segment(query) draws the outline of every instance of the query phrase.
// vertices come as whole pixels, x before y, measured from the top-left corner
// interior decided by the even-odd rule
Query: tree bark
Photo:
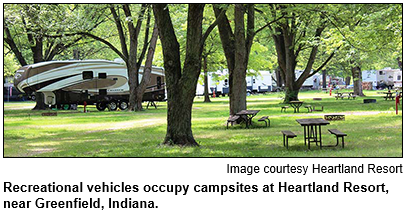
[[[213,5],[213,8],[216,18],[220,18],[219,20],[218,27],[217,27],[219,32],[221,41],[227,64],[229,76],[228,78],[229,82],[229,108],[234,108],[232,98],[233,100],[233,92],[234,88],[233,87],[235,63],[235,37],[232,31],[232,30],[229,19],[227,17],[224,13],[221,13],[221,9],[218,8],[217,5]],[[229,110],[230,115],[234,115],[231,109]]]
[[[345,78],[345,82],[346,86],[350,85],[351,78],[352,77],[348,76]]]
[[[248,52],[246,44],[245,34],[244,17],[244,13],[245,9],[242,4],[236,4],[234,13],[235,19],[235,65],[233,82],[233,95],[231,99],[233,103],[230,109],[230,114],[235,114],[242,110],[247,109],[246,100],[247,91],[246,78],[246,74],[248,58]]]
[[[161,40],[163,52],[165,73],[167,86],[168,111],[167,114],[167,132],[165,137],[164,144],[169,145],[192,146],[199,146],[193,137],[192,128],[191,117],[193,101],[195,94],[197,82],[201,71],[202,51],[202,45],[204,42],[202,39],[202,25],[204,4],[190,4],[188,9],[186,47],[186,52],[184,65],[182,73],[180,58],[180,53],[179,44],[176,37],[175,32],[169,13],[169,9],[166,4],[154,4],[153,9],[155,17],[159,30],[159,36]]]
[[[35,94],[36,100],[36,104],[34,108],[31,110],[46,110],[50,108],[48,107],[47,106],[44,102],[44,94],[39,92],[36,92]]]
[[[151,77],[152,65],[154,55],[158,37],[158,28],[156,24],[155,24],[149,47],[145,64],[143,72],[143,76],[140,84],[136,89],[136,100],[137,108],[142,110],[142,100],[147,86],[150,82]]]
[[[211,102],[209,95],[209,91],[208,78],[207,61],[207,56],[203,57],[203,63],[204,79],[204,102],[208,103]]]
[[[230,107],[229,114],[233,115],[242,110],[247,109],[246,100],[246,73],[250,51],[255,33],[254,8],[252,4],[248,4],[246,7],[242,4],[236,4],[234,8],[234,15],[235,29],[233,34],[228,18],[225,14],[221,14],[221,10],[215,5],[213,7],[216,17],[222,16],[218,24],[218,28],[226,58],[229,72],[229,91]],[[245,28],[245,20],[247,21],[247,28]],[[244,16],[247,10],[247,15],[246,20]]]
[[[365,96],[362,89],[362,77],[361,68],[358,66],[356,65],[352,67],[351,68],[353,79],[354,84],[353,91],[354,89],[354,94],[358,96]]]

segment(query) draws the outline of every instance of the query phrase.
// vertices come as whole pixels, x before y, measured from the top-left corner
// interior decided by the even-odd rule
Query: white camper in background
[[[302,86],[302,90],[303,88],[308,89],[319,89],[320,84],[321,80],[321,74],[317,73],[313,75],[313,76],[306,79]],[[304,71],[302,70],[296,70],[295,73],[296,80],[302,75]]]
[[[268,71],[259,71],[259,75],[255,76],[248,76],[246,77],[247,85],[247,90],[249,90],[253,93],[260,93],[269,92],[273,91],[274,84],[272,80],[272,74]]]
[[[127,109],[129,96],[129,91],[127,69],[125,65],[119,62],[103,60],[70,60],[68,61],[51,61],[38,63],[21,67],[15,72],[14,83],[15,87],[22,92],[30,95],[34,92],[43,94],[44,98],[43,100],[45,104],[69,109],[71,104],[96,104],[97,109],[104,110],[108,105],[111,110],[115,110],[118,107],[122,109]],[[165,98],[165,83],[163,68],[153,67],[151,73],[151,80],[147,87],[143,97],[143,101],[163,101]],[[141,68],[139,73],[143,73],[143,68]]]
[[[372,89],[375,90],[377,86],[378,81],[377,78],[377,71],[375,70],[365,70],[367,71],[362,71],[362,82],[371,82],[372,84]]]
[[[398,69],[396,71],[395,69],[394,76],[394,87],[397,88],[402,88],[402,77],[403,79],[402,74],[402,70]]]
[[[393,69],[389,67],[379,70],[370,70],[362,71],[362,81],[365,82],[372,82],[373,89],[376,89],[385,88],[389,86],[398,87],[402,87],[402,71],[398,69]]]

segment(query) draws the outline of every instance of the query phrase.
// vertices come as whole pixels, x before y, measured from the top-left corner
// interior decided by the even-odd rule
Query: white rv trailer
[[[115,110],[117,106],[124,110],[128,105],[129,93],[128,76],[126,66],[122,63],[104,60],[72,60],[68,61],[51,61],[38,63],[21,67],[16,72],[14,80],[15,87],[20,91],[30,95],[34,92],[43,94],[44,98],[44,103],[48,105],[54,105],[85,104],[95,104],[99,110],[104,110],[109,103],[110,109]],[[165,93],[164,74],[162,68],[153,67],[151,74],[151,79],[143,98],[144,101],[161,101],[165,99]],[[141,67],[140,76],[143,70]]]
[[[247,90],[249,90],[254,93],[260,93],[269,92],[274,90],[273,87],[275,87],[275,84],[272,79],[272,74],[268,71],[259,71],[259,75],[255,76],[248,76],[246,77],[247,85]]]
[[[362,71],[362,81],[365,82],[372,82],[373,88],[373,89],[389,87],[402,87],[402,71],[398,69],[393,69],[389,67],[379,70],[370,70]]]
[[[275,82],[273,82],[272,78],[272,74],[268,71],[259,71],[259,75],[255,76],[246,76],[247,87],[247,91],[255,93],[259,92],[260,93],[273,91],[276,86]],[[219,94],[225,95],[229,93],[229,88],[228,69],[220,70],[216,72],[208,74],[208,81],[209,91],[212,95],[213,92]],[[204,91],[204,84],[198,84],[196,90],[196,95],[203,95]]]

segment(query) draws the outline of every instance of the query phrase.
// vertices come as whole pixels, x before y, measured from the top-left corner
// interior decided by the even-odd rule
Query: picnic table
[[[308,149],[310,149],[310,143],[315,141],[316,145],[320,142],[320,148],[321,150],[322,146],[321,126],[330,124],[329,122],[321,118],[312,118],[310,119],[298,119],[296,120],[300,125],[304,127],[304,139],[305,145],[308,144]]]
[[[356,95],[354,95],[354,92],[337,92],[335,97],[336,99],[336,100],[340,98],[343,99],[346,97],[349,99],[351,98],[355,99]]]
[[[384,96],[385,100],[392,99],[390,100],[394,100],[396,93],[390,92],[385,92],[384,94],[387,96]]]
[[[252,118],[256,116],[260,111],[261,110],[243,110],[235,114],[241,117],[242,119],[246,124],[246,128],[250,128],[248,127],[252,125]]]
[[[290,101],[289,103],[294,109],[294,113],[299,112],[299,108],[301,107],[304,102],[302,101]]]

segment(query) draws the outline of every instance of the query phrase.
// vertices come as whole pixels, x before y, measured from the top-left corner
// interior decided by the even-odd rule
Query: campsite
[[[270,127],[266,127],[254,118],[253,128],[245,129],[245,125],[235,125],[226,130],[226,122],[228,115],[228,101],[226,97],[212,98],[212,104],[203,103],[203,97],[196,98],[193,108],[193,132],[201,147],[177,147],[161,145],[166,129],[166,103],[158,103],[157,109],[152,107],[142,112],[132,114],[122,111],[98,111],[94,106],[88,108],[89,113],[83,113],[83,107],[79,106],[78,111],[60,110],[56,116],[41,116],[42,111],[32,111],[33,103],[5,103],[4,147],[5,157],[400,157],[402,153],[402,113],[396,115],[394,109],[395,101],[386,101],[376,91],[366,92],[369,97],[376,96],[377,103],[364,104],[362,99],[350,100],[337,100],[325,92],[313,91],[301,92],[301,99],[310,104],[324,104],[324,111],[309,113],[303,108],[300,113],[294,114],[292,108],[288,108],[286,113],[280,111],[280,94],[253,95],[248,97],[248,108],[253,108],[261,110],[258,115],[270,115]],[[345,121],[336,121],[331,123],[329,128],[337,128],[348,134],[345,148],[339,147],[318,149],[313,143],[310,151],[303,143],[303,130],[294,119],[308,117],[320,117],[329,113],[339,113],[346,114]],[[289,150],[284,147],[280,131],[289,129],[298,134],[298,137],[289,141]],[[323,128],[322,133],[326,144],[335,144],[335,138],[327,132],[327,128]],[[322,101],[313,101],[314,96],[321,97]]]
[[[403,59],[402,4],[159,4],[125,4],[4,4],[4,42],[3,111],[4,157],[402,157]]]

